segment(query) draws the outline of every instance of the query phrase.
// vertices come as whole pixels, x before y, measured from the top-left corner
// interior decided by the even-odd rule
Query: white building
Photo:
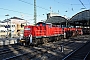
[[[27,21],[23,19],[17,17],[13,17],[7,20],[3,20],[5,21],[0,22],[0,36],[7,36],[8,35],[9,36],[10,32],[12,36],[17,36],[19,34],[17,33],[22,33],[24,29],[24,27],[26,25]],[[10,26],[11,27],[7,28],[8,24]],[[25,25],[22,27],[21,26],[21,24]]]

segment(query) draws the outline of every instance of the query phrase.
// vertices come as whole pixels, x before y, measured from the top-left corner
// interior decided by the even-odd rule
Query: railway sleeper
[[[29,53],[25,53],[21,54],[18,54],[18,55],[7,58],[3,59],[4,60],[9,60],[22,56],[27,54]]]

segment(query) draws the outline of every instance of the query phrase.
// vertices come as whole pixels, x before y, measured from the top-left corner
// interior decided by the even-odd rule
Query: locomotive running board
[[[40,38],[47,37],[49,36],[36,36],[36,38]]]

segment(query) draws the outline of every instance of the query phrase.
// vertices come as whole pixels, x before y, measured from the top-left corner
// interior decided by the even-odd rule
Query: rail
[[[89,54],[90,54],[90,50],[85,57],[84,60],[86,60]]]
[[[90,41],[86,43],[77,49],[66,56],[61,60],[68,60],[68,58],[69,58],[74,54],[85,46],[89,43],[90,43]]]

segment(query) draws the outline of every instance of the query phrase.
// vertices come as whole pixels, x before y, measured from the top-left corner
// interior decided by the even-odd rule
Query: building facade
[[[23,34],[24,26],[26,25],[27,21],[23,19],[17,17],[13,17],[8,19],[7,19],[1,22],[0,23],[0,37],[7,37],[5,36],[12,37],[10,36],[14,37],[17,36],[15,37],[20,36],[20,34]],[[22,25],[22,26],[21,27],[21,25]]]

